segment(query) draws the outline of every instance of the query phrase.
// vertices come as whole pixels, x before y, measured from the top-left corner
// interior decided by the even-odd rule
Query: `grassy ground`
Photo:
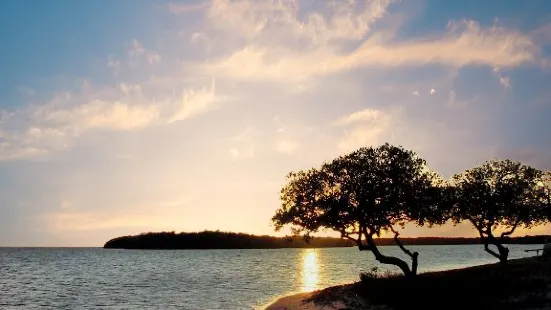
[[[365,274],[360,282],[348,285],[333,287],[317,292],[311,296],[310,300],[318,304],[329,303],[338,299],[347,301],[347,309],[363,309],[378,305],[382,308],[401,309],[551,309],[551,258],[545,261],[534,258],[512,260],[505,266],[494,264],[440,272],[424,273],[413,279],[407,279],[401,276]]]

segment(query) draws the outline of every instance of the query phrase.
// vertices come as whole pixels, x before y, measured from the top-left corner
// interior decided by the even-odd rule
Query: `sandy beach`
[[[314,294],[311,292],[309,293],[300,293],[292,295],[282,297],[278,299],[271,304],[264,308],[264,310],[331,310],[340,309],[346,306],[341,302],[337,302],[331,305],[321,305],[317,304],[310,300],[307,300]]]
[[[276,300],[262,310],[336,310],[345,309],[349,310],[370,309],[386,309],[389,307],[383,306],[378,306],[370,305],[366,301],[356,294],[354,288],[356,284],[348,284],[344,285],[336,286],[312,292],[300,293],[282,297]]]

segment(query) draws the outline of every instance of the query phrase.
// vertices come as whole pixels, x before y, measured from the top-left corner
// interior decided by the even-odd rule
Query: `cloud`
[[[66,110],[58,110],[42,111],[39,113],[49,113],[44,119],[49,123],[65,124],[65,126],[74,126],[75,130],[100,129],[129,130],[145,126],[158,118],[159,112],[158,108],[154,105],[148,106],[133,106],[123,102],[113,101],[115,102],[95,100]]]
[[[147,55],[147,59],[149,64],[157,64],[161,62],[161,56],[159,54],[155,53],[152,53]]]
[[[404,40],[392,35],[393,31],[371,33],[373,24],[387,16],[391,1],[369,1],[359,13],[353,9],[356,5],[352,1],[329,7],[329,13],[312,13],[300,18],[297,3],[281,1],[244,1],[215,1],[209,12],[209,24],[215,37],[217,32],[224,32],[223,40],[237,41],[244,37],[247,43],[230,54],[213,59],[199,66],[199,70],[211,75],[221,75],[234,78],[258,80],[275,80],[294,83],[315,76],[323,76],[368,67],[382,68],[413,67],[436,65],[458,68],[465,66],[481,66],[510,68],[529,63],[536,63],[539,57],[539,48],[529,35],[497,26],[483,27],[473,20],[451,21],[443,34]]]
[[[414,91],[412,94],[416,96],[419,96],[420,95],[418,91]]]
[[[239,160],[248,159],[254,157],[256,152],[256,144],[258,143],[257,139],[260,135],[260,132],[256,130],[249,126],[245,130],[231,137],[228,142],[232,145],[228,151],[228,152],[233,160]]]
[[[137,213],[135,209],[127,210],[124,213],[119,210],[114,212],[74,211],[65,210],[60,212],[45,214],[41,219],[46,222],[46,226],[49,231],[54,233],[81,232],[88,232],[92,231],[96,232],[118,228],[151,229],[165,229],[177,226],[179,221],[181,221],[181,216],[175,216],[173,211],[171,215],[164,212],[161,214],[157,213],[153,215],[142,212]]]
[[[96,130],[130,131],[156,124],[161,125],[183,120],[199,115],[213,108],[217,98],[215,94],[215,85],[213,79],[210,88],[185,88],[180,98],[169,95],[163,99],[145,96],[141,85],[121,83],[118,90],[110,88],[105,90],[101,89],[91,93],[62,93],[55,96],[47,103],[13,111],[2,110],[0,122],[0,160],[10,160],[34,157],[47,154],[52,151],[66,149],[73,139],[86,132]]]
[[[310,12],[302,18],[299,17],[299,3],[294,1],[265,0],[257,1],[240,0],[236,1],[222,0],[213,0],[208,12],[209,26],[214,29],[232,34],[233,36],[250,39],[257,39],[266,35],[276,40],[285,41],[291,39],[304,39],[315,44],[323,44],[329,41],[338,40],[356,40],[362,38],[371,30],[371,26],[379,19],[385,16],[388,7],[392,1],[388,0],[381,0],[359,1],[360,5],[354,1],[336,1],[326,5],[331,12],[328,17],[316,12]]]
[[[284,139],[281,139],[276,142],[275,148],[277,152],[288,155],[294,154],[298,149],[299,145],[296,141]]]
[[[205,88],[198,90],[191,89],[189,90],[185,90],[182,96],[181,103],[177,104],[177,109],[173,115],[168,119],[168,122],[171,123],[183,120],[200,114],[205,112],[210,109],[211,109],[216,100],[215,93],[215,81],[213,78],[210,89]]]
[[[195,44],[198,44],[204,47],[208,54],[211,50],[214,43],[213,40],[204,33],[200,32],[196,32],[191,35],[191,42]]]
[[[511,88],[511,84],[510,79],[508,76],[500,76],[499,80],[500,84],[505,88],[503,89],[507,89]]]
[[[455,91],[451,90],[450,92],[449,90],[448,98],[446,102],[446,106],[457,108],[463,108],[468,106],[474,103],[478,103],[479,101],[479,97],[480,96],[476,95],[471,98],[467,99],[459,99]]]
[[[375,121],[379,119],[382,115],[380,110],[372,109],[363,109],[365,110],[358,111],[351,114],[343,117],[338,120],[337,120],[336,124],[340,125],[342,126],[360,122],[366,122]]]
[[[143,47],[142,43],[134,39],[128,52],[128,64],[130,67],[134,67],[138,66],[142,62],[146,63],[150,65],[158,64],[162,61],[162,57],[159,53],[152,51],[148,50]],[[119,68],[121,63],[117,60],[110,60],[108,63],[108,67]]]
[[[392,127],[399,122],[400,114],[400,109],[377,110],[371,109],[367,109],[352,113],[346,116],[339,118],[336,123],[343,125],[350,125],[351,127],[345,131],[343,136],[338,144],[339,149],[346,151],[351,151],[363,146],[376,146],[385,142],[390,142],[389,138],[393,136]]]
[[[143,47],[141,43],[136,40],[133,40],[131,47],[128,53],[131,56],[137,56],[142,55],[145,53],[145,49]]]
[[[431,96],[432,95],[436,93],[436,91],[433,87],[430,91]]]

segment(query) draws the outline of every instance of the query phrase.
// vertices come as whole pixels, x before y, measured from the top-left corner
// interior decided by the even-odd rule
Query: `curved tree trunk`
[[[484,243],[484,248],[486,252],[499,259],[500,263],[500,264],[504,265],[507,264],[508,260],[509,249],[502,244],[499,239],[495,238],[491,232],[486,235],[485,237],[481,232],[480,235]],[[498,252],[495,251],[489,248],[490,245],[494,245],[497,248]]]
[[[472,219],[470,221],[477,230],[481,239],[484,244],[484,248],[486,252],[499,259],[500,263],[503,265],[507,264],[508,259],[509,249],[502,244],[502,239],[506,236],[512,234],[520,222],[521,221],[517,221],[509,231],[502,233],[500,238],[495,237],[492,232],[492,226],[490,222],[485,229],[483,225],[477,225],[476,221]],[[490,244],[496,246],[498,252],[497,252],[489,248]]]
[[[509,249],[507,247],[503,246],[501,242],[494,238],[493,239],[493,245],[495,245],[497,247],[499,255],[499,259],[501,264],[507,264],[508,260]]]
[[[414,269],[410,269],[410,268],[407,262],[399,258],[390,256],[383,255],[378,249],[373,239],[373,234],[366,234],[366,240],[367,244],[374,255],[377,261],[383,264],[387,264],[394,265],[400,268],[406,277],[412,277],[416,275],[417,267],[417,255],[413,259],[414,263],[412,264]]]
[[[395,242],[401,250],[411,258],[412,262],[411,270],[413,275],[417,275],[418,263],[418,257],[419,253],[417,252],[411,252],[410,250],[406,249],[402,243],[399,238],[399,232],[395,230],[391,227],[392,232],[395,234],[394,239]]]

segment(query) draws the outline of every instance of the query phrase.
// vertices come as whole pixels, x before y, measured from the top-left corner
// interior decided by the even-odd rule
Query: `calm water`
[[[111,250],[91,248],[75,249],[33,248],[0,248],[0,309],[209,309],[257,309],[281,295],[355,281],[360,271],[377,266],[384,271],[387,267],[376,264],[370,252],[360,252],[354,248],[260,250],[225,250],[147,251]],[[480,245],[460,246],[424,246],[412,247],[420,252],[420,271],[440,270],[487,263],[496,261],[485,253]],[[523,249],[542,247],[533,245],[510,245],[512,259],[525,256]],[[400,249],[392,247],[381,247],[385,254],[398,254]]]

